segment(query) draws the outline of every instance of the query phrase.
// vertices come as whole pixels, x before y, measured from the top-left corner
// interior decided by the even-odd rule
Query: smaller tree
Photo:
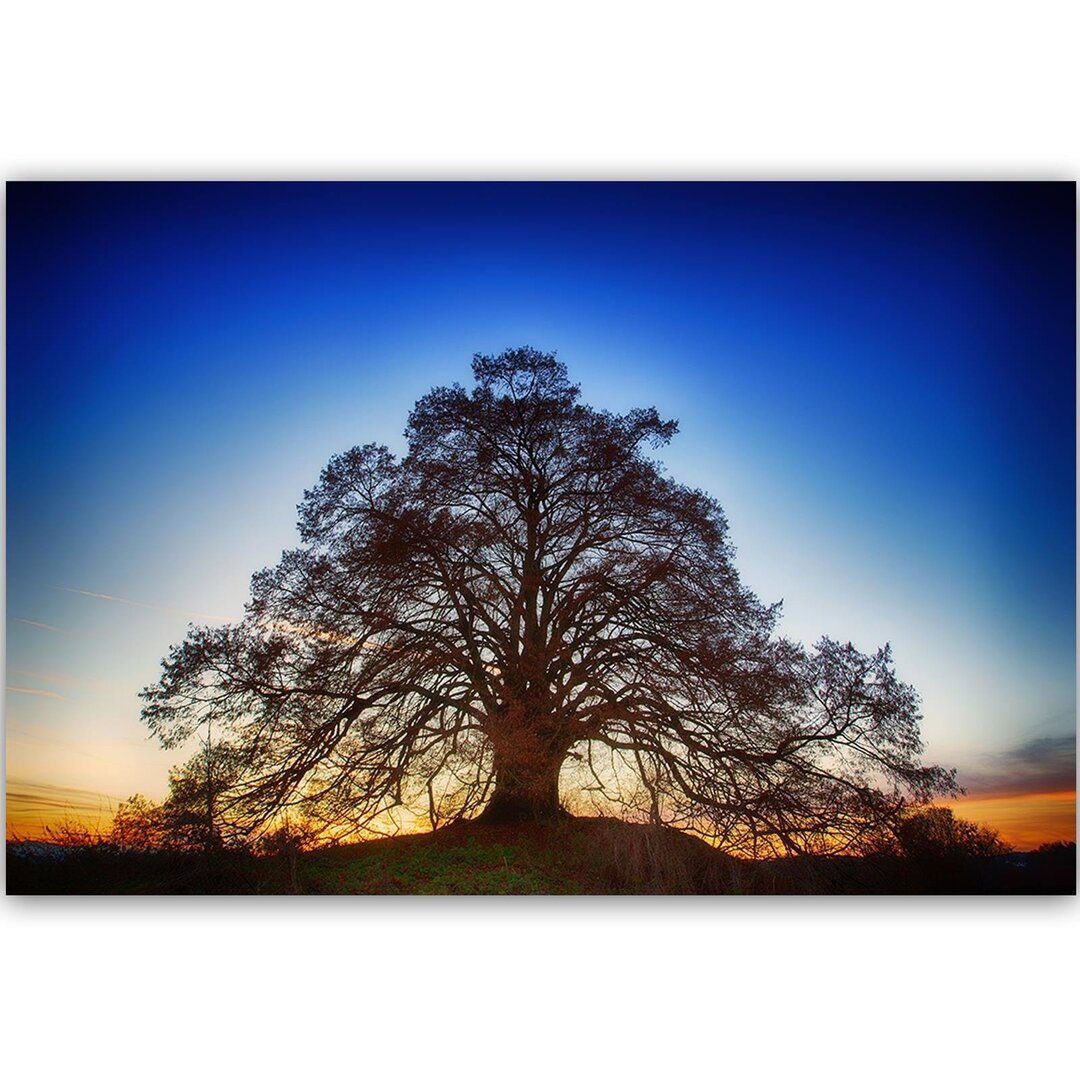
[[[1036,850],[1038,854],[1051,856],[1055,858],[1068,859],[1075,859],[1076,851],[1076,843],[1073,841],[1060,841],[1046,842],[1039,845]]]
[[[163,802],[155,802],[140,794],[133,795],[120,804],[104,840],[120,850],[133,851],[171,850],[188,851],[211,851],[248,846],[248,835],[232,822],[227,809],[230,789],[236,784],[239,771],[235,750],[225,743],[211,746],[205,743],[192,758],[169,772],[170,792]]]
[[[211,745],[208,741],[188,761],[169,772],[170,793],[163,806],[170,846],[209,851],[246,846],[247,833],[235,824],[225,809],[230,791],[236,787],[242,765],[235,748],[223,741]]]
[[[956,818],[950,808],[931,806],[903,816],[894,827],[891,833],[878,848],[878,852],[919,859],[951,859],[1000,855],[1012,849],[1001,840],[998,833],[986,826]]]
[[[134,794],[120,804],[114,816],[109,836],[109,842],[120,850],[142,852],[156,850],[168,846],[168,828],[166,811],[162,804],[156,803],[140,794]]]

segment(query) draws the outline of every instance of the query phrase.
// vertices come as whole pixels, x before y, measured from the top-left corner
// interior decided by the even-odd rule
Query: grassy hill
[[[105,845],[51,850],[49,845],[8,845],[7,891],[12,894],[222,894],[768,894],[1075,893],[1075,850],[1054,855],[1031,854],[956,860],[919,860],[888,858],[793,858],[753,862],[726,857],[702,841],[666,828],[627,824],[613,819],[567,818],[556,822],[497,826],[463,823],[430,833],[258,857],[244,853],[197,854],[120,852]]]

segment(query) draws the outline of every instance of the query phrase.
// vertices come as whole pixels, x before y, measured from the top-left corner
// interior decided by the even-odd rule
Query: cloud
[[[103,600],[127,604],[133,604],[136,602],[123,598],[117,597],[107,594],[63,586],[55,586],[60,590]],[[148,605],[138,605],[141,606],[150,606]]]
[[[23,687],[11,686],[6,686],[6,691],[62,700],[65,700],[63,695],[50,691]]]
[[[21,815],[29,811],[69,812],[76,811],[111,811],[119,800],[100,792],[59,785],[31,782],[13,778],[7,781],[6,794],[9,816],[13,813]]]
[[[306,639],[315,639],[336,644],[357,645],[361,644],[361,640],[356,637],[318,630],[312,627],[285,620],[274,620],[264,624],[268,630],[288,636]],[[371,648],[378,648],[378,642],[363,642],[364,647]]]
[[[108,602],[145,609],[164,612],[203,622],[231,622],[232,618],[219,615],[193,612],[134,600],[105,593],[59,585],[51,587],[62,591]]]
[[[1032,738],[1017,746],[995,754],[984,755],[980,764],[963,771],[959,779],[972,796],[1009,795],[1074,790],[1076,781],[1076,739],[1074,734],[1041,736]]]
[[[42,630],[58,633],[67,633],[67,631],[55,626],[33,620],[18,618],[13,618],[13,621],[19,623],[33,627]]]
[[[102,695],[130,694],[130,683],[125,680],[77,677],[58,672],[28,669],[12,665],[8,670],[8,675],[22,678],[38,683],[54,684],[78,690],[88,690]]]

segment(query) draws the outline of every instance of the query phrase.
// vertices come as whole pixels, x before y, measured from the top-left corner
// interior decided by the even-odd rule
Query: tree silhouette
[[[187,762],[170,770],[168,796],[162,805],[169,845],[189,850],[217,851],[242,844],[246,831],[241,824],[233,821],[222,803],[227,803],[229,794],[242,779],[247,756],[230,744],[207,742]]]
[[[166,746],[176,746],[210,723],[242,767],[217,807],[252,829],[294,806],[325,821],[369,830],[389,811],[404,807],[432,823],[479,815],[494,822],[557,816],[561,797],[609,801],[630,814],[698,832],[737,852],[798,851],[847,843],[892,819],[904,807],[956,789],[951,773],[920,765],[918,696],[895,677],[888,647],[870,656],[826,638],[809,651],[774,634],[779,606],[766,606],[739,583],[719,503],[668,478],[646,451],[668,443],[678,426],[647,407],[619,415],[586,406],[555,355],[524,348],[474,359],[475,388],[436,387],[417,403],[407,422],[408,455],[399,460],[383,446],[363,445],[333,458],[299,507],[300,546],[254,578],[244,621],[219,629],[197,628],[165,658],[160,682],[144,691],[144,720]]]
[[[877,838],[867,846],[867,853],[896,855],[916,859],[956,859],[1001,855],[1012,849],[1000,839],[999,833],[989,827],[955,817],[952,810],[945,807],[931,806],[900,816],[887,833]]]
[[[244,759],[231,747],[215,746],[207,742],[186,762],[169,770],[169,795],[159,804],[138,793],[121,802],[114,816],[108,839],[110,844],[127,851],[169,850],[215,852],[244,846],[248,836],[228,816],[217,812],[218,794],[233,791],[241,775]]]

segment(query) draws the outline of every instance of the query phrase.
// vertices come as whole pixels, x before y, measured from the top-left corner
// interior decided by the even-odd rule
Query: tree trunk
[[[493,824],[524,822],[556,818],[565,815],[559,804],[559,774],[564,754],[548,752],[541,757],[535,754],[524,757],[495,750],[495,787],[494,792],[478,820]]]

